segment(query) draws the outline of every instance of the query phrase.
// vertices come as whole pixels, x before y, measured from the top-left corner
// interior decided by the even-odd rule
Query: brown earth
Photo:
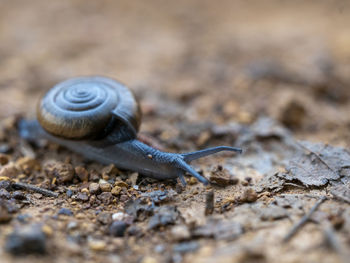
[[[346,1],[143,1],[75,1],[14,0],[0,2],[0,129],[0,233],[0,258],[5,262],[144,262],[346,262],[350,245],[349,169],[350,123],[350,3]],[[92,162],[55,144],[41,141],[34,145],[19,138],[15,124],[19,117],[35,118],[36,104],[40,96],[57,82],[80,75],[102,75],[115,78],[128,85],[141,101],[143,116],[140,138],[167,151],[184,152],[217,145],[235,145],[243,148],[244,155],[220,154],[195,162],[195,167],[216,183],[206,187],[187,176],[187,187],[181,187],[179,182],[162,182],[145,179],[137,174]],[[19,256],[8,248],[11,233],[28,228],[46,247],[35,254],[29,249]],[[290,240],[282,241],[296,223],[322,198],[322,202],[307,222]],[[30,183],[60,195],[56,198],[14,187],[16,182]],[[126,225],[126,234],[115,238],[116,222]],[[321,147],[298,143],[303,140],[322,143]],[[295,168],[307,165],[308,174]],[[327,144],[344,148],[327,148]]]

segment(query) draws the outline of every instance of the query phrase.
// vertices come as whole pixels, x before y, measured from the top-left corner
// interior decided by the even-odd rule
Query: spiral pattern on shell
[[[103,132],[113,119],[112,116],[119,119],[129,127],[136,134],[140,124],[140,109],[138,103],[130,90],[123,85],[116,81],[105,77],[81,77],[67,80],[56,85],[44,95],[38,106],[37,114],[38,120],[42,127],[51,134],[66,138],[75,139],[91,138],[96,137]]]

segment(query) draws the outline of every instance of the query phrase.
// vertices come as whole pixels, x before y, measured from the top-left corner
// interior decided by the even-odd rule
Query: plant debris
[[[350,154],[345,149],[322,144],[315,144],[308,142],[301,142],[300,145],[302,147],[303,151],[298,152],[296,156],[294,156],[287,167],[289,173],[284,177],[289,180],[298,180],[307,186],[319,186],[327,184],[331,180],[336,180],[340,178],[342,169],[350,167]]]

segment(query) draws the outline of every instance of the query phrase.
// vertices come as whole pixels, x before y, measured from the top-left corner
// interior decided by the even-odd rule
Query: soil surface
[[[1,262],[140,262],[144,263],[163,262],[348,262],[350,246],[350,3],[346,1],[195,1],[115,1],[111,0],[83,1],[12,0],[0,2],[0,252]],[[212,183],[207,186],[186,175],[186,187],[178,181],[157,181],[131,171],[123,171],[112,165],[103,165],[87,159],[59,145],[39,138],[33,142],[26,141],[18,135],[17,125],[20,118],[35,119],[37,101],[55,84],[72,76],[101,75],[117,79],[132,89],[140,100],[143,116],[139,139],[161,150],[172,152],[186,152],[219,145],[237,146],[243,148],[243,154],[222,153],[195,161],[191,165]]]

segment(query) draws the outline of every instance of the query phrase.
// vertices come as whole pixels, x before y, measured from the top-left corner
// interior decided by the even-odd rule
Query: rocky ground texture
[[[298,1],[223,1],[219,4],[213,1],[149,1],[145,2],[64,0],[55,2],[40,0],[30,1],[2,1],[0,11],[0,234],[0,256],[3,262],[143,262],[348,262],[350,246],[350,70],[350,4],[346,1],[325,1],[321,3]],[[156,181],[130,171],[123,171],[112,165],[105,166],[86,159],[56,144],[40,139],[34,142],[25,141],[18,136],[17,123],[20,118],[35,118],[36,104],[42,94],[59,81],[78,75],[103,75],[118,79],[129,86],[141,101],[143,116],[140,139],[157,148],[173,152],[185,152],[218,145],[243,147],[244,154],[222,153],[193,162],[194,167],[212,183],[206,187],[191,177],[186,177],[187,185],[183,186],[179,181]]]

